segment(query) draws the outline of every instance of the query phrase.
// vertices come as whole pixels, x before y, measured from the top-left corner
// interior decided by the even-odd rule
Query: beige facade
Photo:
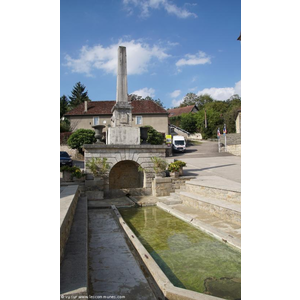
[[[168,115],[144,114],[140,114],[134,115],[133,113],[132,118],[132,127],[151,126],[159,132],[163,133],[168,134]],[[93,124],[98,120],[98,125],[106,125],[106,127],[103,131],[107,131],[107,126],[111,125],[111,116],[105,115],[96,115],[94,116],[90,115],[85,116],[68,116],[71,126],[72,131],[79,129],[94,129],[91,127],[97,124]]]
[[[241,112],[239,112],[237,117],[236,120],[236,133],[241,133]]]

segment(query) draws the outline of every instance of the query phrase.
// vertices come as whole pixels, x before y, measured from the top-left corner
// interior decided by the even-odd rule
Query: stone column
[[[117,103],[122,102],[128,102],[128,96],[127,75],[127,62],[126,47],[120,46],[119,45],[118,52],[117,73],[117,84],[116,101]]]

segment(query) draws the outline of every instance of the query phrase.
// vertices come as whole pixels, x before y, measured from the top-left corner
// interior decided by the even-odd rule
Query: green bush
[[[94,177],[100,177],[104,175],[110,168],[109,162],[108,164],[107,162],[107,158],[97,158],[93,157],[93,158],[89,160],[86,164],[86,167],[92,172]]]
[[[92,144],[96,142],[95,133],[95,131],[94,130],[86,129],[78,129],[72,134],[71,135],[67,141],[68,146],[73,149],[78,149],[78,150],[82,155],[83,153],[83,152],[82,148],[84,144]]]
[[[71,131],[70,126],[70,121],[67,119],[63,119],[65,120],[61,120],[60,123],[60,130],[61,134],[63,132],[69,132]]]
[[[144,126],[149,128],[148,130],[148,134],[147,143],[154,145],[162,145],[164,141],[164,138],[163,134],[162,134],[157,131],[151,126]]]
[[[165,171],[168,165],[167,161],[163,158],[157,157],[151,157],[151,161],[152,161],[154,165],[154,169],[155,173],[159,173]]]

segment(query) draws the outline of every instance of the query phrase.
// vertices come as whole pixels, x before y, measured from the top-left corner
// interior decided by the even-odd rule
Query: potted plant
[[[177,163],[176,165],[176,162],[172,162],[174,163],[170,163],[168,167],[169,173],[170,171],[170,176],[173,177],[178,178],[179,176],[179,171],[180,167]]]
[[[186,165],[186,163],[182,161],[178,160],[177,159],[174,163],[178,165],[179,167],[179,176],[182,176],[183,174],[183,167],[187,166]]]
[[[93,156],[93,158],[89,160],[86,164],[86,166],[92,173],[95,179],[96,178],[103,178],[103,177],[105,174],[110,168],[109,162],[108,164],[107,162],[107,158],[94,158]]]
[[[158,157],[151,157],[151,161],[152,161],[154,165],[153,168],[155,172],[155,177],[165,177],[166,175],[165,171],[168,165],[167,161],[165,159]]]
[[[75,166],[72,167],[68,166],[64,166],[60,168],[60,172],[64,173],[63,174],[63,181],[73,181],[75,178],[75,181],[78,181],[81,177],[84,181],[85,173],[80,170],[81,169]]]
[[[85,180],[86,175],[83,171],[82,172],[80,168],[75,167],[76,169],[72,172],[72,176],[74,177],[72,177],[74,181],[80,182]]]

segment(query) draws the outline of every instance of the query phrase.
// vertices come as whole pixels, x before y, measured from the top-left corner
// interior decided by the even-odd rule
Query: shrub
[[[168,167],[168,171],[173,173],[174,172],[179,172],[180,167],[179,164],[178,164],[175,162],[171,163],[170,163]]]
[[[158,157],[151,157],[151,160],[154,164],[154,169],[155,173],[159,173],[165,171],[168,165],[168,164],[165,159]]]
[[[67,143],[71,149],[78,149],[78,150],[82,155],[83,153],[83,152],[82,148],[84,144],[92,144],[96,142],[95,133],[95,131],[90,129],[79,129],[72,133],[71,136],[68,138]]]
[[[69,132],[71,131],[70,126],[70,121],[67,119],[63,119],[65,120],[61,120],[60,123],[60,132]]]
[[[164,140],[164,138],[163,134],[162,134],[157,131],[151,126],[144,126],[149,128],[148,130],[148,134],[147,143],[154,145],[159,145],[163,144]]]
[[[182,161],[178,160],[173,163],[177,165],[181,168],[182,167],[184,167],[186,166],[186,163]]]
[[[98,177],[104,175],[110,168],[109,162],[108,164],[107,162],[107,158],[94,158],[94,157],[86,163],[86,167],[92,172],[94,177]]]

